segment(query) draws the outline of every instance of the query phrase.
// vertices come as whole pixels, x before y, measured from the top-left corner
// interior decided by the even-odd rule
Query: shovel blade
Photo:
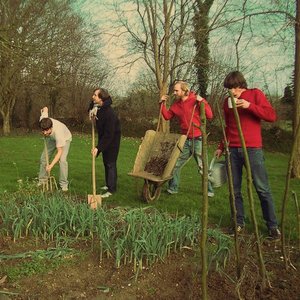
[[[100,195],[88,195],[88,204],[90,205],[91,209],[96,209],[99,204],[100,207],[102,203],[102,199]]]

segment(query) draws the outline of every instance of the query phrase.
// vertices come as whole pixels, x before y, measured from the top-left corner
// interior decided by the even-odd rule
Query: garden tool
[[[58,188],[55,177],[50,175],[50,171],[47,171],[47,178],[42,184],[42,188],[43,192],[47,191],[51,191],[51,193],[54,189],[58,190]],[[46,138],[44,138],[44,147],[46,162],[46,166],[50,165],[49,164],[49,159],[47,145]]]
[[[99,204],[101,207],[102,199],[100,195],[96,195],[96,181],[95,162],[95,157],[96,156],[92,155],[92,180],[93,194],[89,194],[88,197],[88,204],[90,204],[91,209],[96,209]],[[91,119],[92,123],[92,149],[96,148],[95,147],[95,137],[94,122],[94,118]]]
[[[209,178],[214,188],[219,187],[226,183],[227,181],[226,161],[221,161],[215,162],[216,158],[216,156],[215,155],[211,161],[209,168]]]

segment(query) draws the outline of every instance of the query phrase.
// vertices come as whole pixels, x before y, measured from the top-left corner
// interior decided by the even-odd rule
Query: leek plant
[[[48,194],[38,193],[24,196],[19,192],[7,198],[5,194],[0,194],[0,216],[1,220],[0,235],[11,236],[17,242],[19,238],[30,237],[42,240],[47,243],[60,243],[67,240],[75,242],[84,239],[97,243],[101,262],[105,257],[114,259],[116,267],[119,268],[123,265],[133,265],[134,272],[139,272],[145,266],[150,266],[159,261],[163,261],[170,253],[182,251],[187,247],[191,249],[198,244],[201,227],[199,217],[195,214],[188,216],[178,216],[172,217],[167,213],[160,212],[156,209],[147,207],[135,209],[118,208],[108,209],[104,206],[96,210],[91,210],[87,203],[76,202],[60,193]],[[213,253],[208,254],[212,261],[222,259],[214,264],[223,265],[225,258],[224,251],[219,251],[225,247],[220,244],[217,248],[213,247]],[[230,238],[220,233],[220,238],[217,239],[217,244],[221,243],[225,244]]]

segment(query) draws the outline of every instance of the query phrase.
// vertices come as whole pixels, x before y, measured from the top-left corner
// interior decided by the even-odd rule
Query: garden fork
[[[55,177],[50,175],[50,171],[47,171],[47,178],[42,184],[42,188],[43,192],[47,191],[51,191],[51,193],[54,189],[58,190],[58,188]],[[44,138],[44,148],[46,160],[46,166],[50,165],[49,164],[49,159],[47,145],[46,138]]]

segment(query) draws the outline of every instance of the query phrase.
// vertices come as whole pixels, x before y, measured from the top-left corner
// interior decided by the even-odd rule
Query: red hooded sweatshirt
[[[201,123],[200,118],[200,108],[197,100],[196,99],[196,95],[194,92],[190,92],[187,99],[184,101],[180,99],[171,105],[170,109],[168,111],[163,101],[162,105],[162,114],[165,120],[169,120],[175,116],[179,119],[181,131],[182,134],[187,135],[188,133],[188,138],[194,138],[201,137],[202,133],[199,127]],[[205,113],[207,119],[213,119],[213,114],[211,108],[206,100],[203,98],[205,105]],[[193,114],[192,125],[191,121],[192,114]],[[191,124],[190,130],[188,131],[190,124]],[[195,111],[194,108],[195,104],[196,106]],[[193,126],[193,122],[195,125],[197,126]],[[194,115],[193,113],[194,109]]]
[[[250,105],[247,109],[237,108],[241,124],[242,131],[244,136],[246,147],[260,148],[262,147],[261,124],[261,120],[269,122],[274,122],[276,119],[276,113],[274,109],[271,105],[262,91],[258,89],[248,89],[242,93],[239,98],[250,102]],[[226,135],[229,143],[229,147],[242,147],[239,136],[238,131],[237,125],[234,117],[234,113],[233,109],[228,107],[228,101],[232,101],[228,98],[224,99],[223,108],[224,112],[226,127]],[[225,143],[221,142],[218,148],[224,151],[224,144]]]

